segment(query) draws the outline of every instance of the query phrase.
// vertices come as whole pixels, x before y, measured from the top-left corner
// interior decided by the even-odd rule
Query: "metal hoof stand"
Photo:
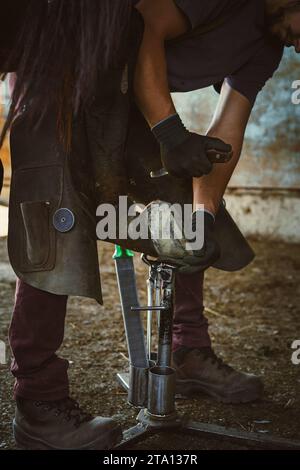
[[[128,349],[130,366],[129,372],[117,374],[118,381],[123,388],[128,391],[128,402],[135,407],[141,408],[137,418],[138,423],[123,433],[123,441],[114,449],[124,449],[150,436],[167,430],[176,429],[184,434],[196,433],[199,437],[230,441],[243,446],[267,449],[300,449],[300,442],[245,432],[214,425],[196,422],[178,415],[175,407],[176,371],[171,367],[174,289],[176,266],[142,256],[143,261],[149,266],[149,277],[147,281],[148,303],[146,307],[139,307],[133,259],[133,253],[117,246],[114,256],[115,261]],[[152,337],[153,313],[157,314],[158,343],[156,353],[152,353]],[[145,339],[144,330],[141,315],[142,311],[147,311],[147,334]]]

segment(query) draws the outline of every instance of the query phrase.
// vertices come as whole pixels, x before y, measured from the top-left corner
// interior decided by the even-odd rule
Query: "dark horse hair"
[[[12,97],[10,109],[2,132],[0,146],[14,119],[25,105],[30,103],[30,119],[35,129],[51,105],[56,105],[59,133],[65,139],[69,139],[70,124],[74,115],[87,106],[93,94],[99,74],[117,65],[122,47],[124,35],[128,26],[132,4],[132,0],[30,0],[23,28],[16,46],[8,60],[6,70],[12,70],[13,64],[17,63],[17,77]]]

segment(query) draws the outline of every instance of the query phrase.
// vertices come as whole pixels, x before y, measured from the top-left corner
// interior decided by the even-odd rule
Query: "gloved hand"
[[[179,270],[181,272],[191,273],[197,271],[203,271],[210,267],[217,261],[220,256],[220,248],[214,234],[214,229],[215,221],[214,216],[210,213],[205,210],[203,215],[204,231],[204,242],[203,247],[199,250],[194,251],[190,254],[187,254],[183,259],[185,266],[180,267]],[[194,212],[192,216],[192,229],[194,233],[197,227],[196,220],[196,212]]]
[[[227,153],[231,152],[232,147],[219,139],[205,136],[190,132],[185,128],[178,114],[176,114],[155,125],[151,130],[161,146],[161,157],[164,168],[172,175],[181,178],[199,177],[209,173],[212,169],[212,164],[209,160],[206,151],[212,149],[222,152]]]
[[[1,193],[3,185],[4,171],[2,162],[0,159],[0,196],[1,194]]]

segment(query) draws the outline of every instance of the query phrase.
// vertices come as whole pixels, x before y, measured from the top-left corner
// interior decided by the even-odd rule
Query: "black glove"
[[[215,263],[220,256],[220,248],[218,243],[215,237],[214,232],[215,218],[210,212],[204,211],[203,217],[204,229],[204,242],[203,247],[199,250],[193,252],[193,257],[195,262],[200,264],[202,269],[206,269]],[[195,233],[197,227],[196,222],[196,217],[197,211],[192,214],[192,229]]]
[[[3,183],[4,171],[2,162],[0,159],[0,194],[1,196],[2,186],[3,188]]]
[[[172,175],[181,178],[199,177],[209,173],[212,169],[212,164],[209,160],[206,151],[212,149],[227,153],[232,150],[231,146],[225,143],[220,139],[204,136],[194,133],[189,132],[184,126],[178,114],[176,114],[152,127],[153,134],[161,145],[161,157],[164,168]]]

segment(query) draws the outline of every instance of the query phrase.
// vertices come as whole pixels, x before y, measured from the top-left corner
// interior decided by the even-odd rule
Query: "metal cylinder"
[[[149,368],[140,368],[130,365],[129,379],[128,402],[136,407],[147,407],[148,391],[148,374]]]
[[[152,311],[148,309],[147,314],[147,338],[146,336],[147,349],[148,359],[151,360],[152,340]],[[151,280],[151,267],[149,270],[149,278],[147,281],[147,291],[148,305],[149,307],[153,307],[153,283]]]
[[[165,367],[155,366],[149,370],[148,401],[148,412],[153,415],[160,416],[165,416],[174,413],[175,409],[175,395],[176,375],[175,370],[170,367]]]

